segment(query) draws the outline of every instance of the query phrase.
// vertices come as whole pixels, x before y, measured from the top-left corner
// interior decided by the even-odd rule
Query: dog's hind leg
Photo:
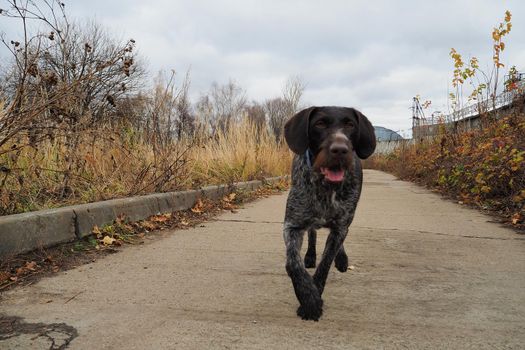
[[[304,262],[306,268],[314,268],[316,265],[316,236],[317,238],[316,230],[312,228],[311,227],[308,231],[308,247],[307,251],[305,255]]]
[[[328,236],[322,258],[313,277],[315,283],[321,296],[325,286],[326,281],[331,265],[335,258],[335,257],[340,250],[348,232],[348,228],[332,228]]]
[[[346,272],[348,268],[348,257],[345,251],[344,246],[345,245],[341,245],[341,247],[338,252],[335,258],[335,266],[339,272]]]
[[[308,273],[305,268],[300,254],[300,250],[303,242],[304,230],[299,228],[290,227],[286,222],[283,234],[286,246],[286,270],[292,281],[295,293],[300,305],[297,311],[297,315],[303,319],[316,321],[322,316],[322,308],[323,302],[319,292],[312,278]]]

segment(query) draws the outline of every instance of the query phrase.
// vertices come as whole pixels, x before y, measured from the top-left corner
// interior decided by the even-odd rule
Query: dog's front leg
[[[300,254],[305,229],[292,227],[285,222],[284,235],[284,239],[286,246],[286,270],[292,281],[295,293],[300,305],[297,311],[297,315],[303,319],[316,321],[322,316],[322,305],[323,303],[318,290],[314,283],[312,278],[308,273],[305,268],[302,260]]]
[[[339,252],[348,232],[348,227],[340,228],[332,228],[328,236],[322,258],[315,273],[313,277],[314,282],[321,296],[322,295],[325,285],[329,270],[334,259],[336,255]]]
[[[316,263],[316,236],[317,238],[316,230],[312,228],[311,227],[308,231],[308,247],[307,251],[305,255],[304,262],[306,268],[311,268],[315,267]]]
[[[342,244],[335,258],[335,267],[341,272],[346,272],[348,268],[348,257],[345,251],[344,246],[343,244]]]

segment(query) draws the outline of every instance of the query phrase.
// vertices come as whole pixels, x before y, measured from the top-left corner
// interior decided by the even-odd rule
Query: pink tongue
[[[339,170],[335,171],[325,168],[321,168],[321,173],[326,177],[324,178],[332,182],[339,182],[343,181],[344,176],[344,172],[343,170]]]

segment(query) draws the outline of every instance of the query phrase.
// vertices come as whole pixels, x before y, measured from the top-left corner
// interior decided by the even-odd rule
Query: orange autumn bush
[[[461,202],[497,212],[505,217],[516,227],[525,229],[525,113],[509,113],[498,119],[485,122],[484,128],[456,134],[444,133],[434,138],[411,144],[404,144],[389,155],[376,155],[365,164],[369,167],[390,172],[402,179],[411,180],[437,190],[456,199]]]

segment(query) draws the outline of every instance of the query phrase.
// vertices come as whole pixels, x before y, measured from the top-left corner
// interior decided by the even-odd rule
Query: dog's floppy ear
[[[292,117],[285,125],[284,129],[284,133],[285,139],[290,149],[295,153],[300,155],[305,153],[308,148],[309,144],[309,139],[308,132],[310,116],[316,107],[310,107],[299,112]]]
[[[376,139],[374,129],[371,123],[365,115],[353,108],[350,108],[355,115],[358,123],[358,136],[356,141],[353,146],[359,158],[364,159],[368,158],[375,151],[376,145]]]

